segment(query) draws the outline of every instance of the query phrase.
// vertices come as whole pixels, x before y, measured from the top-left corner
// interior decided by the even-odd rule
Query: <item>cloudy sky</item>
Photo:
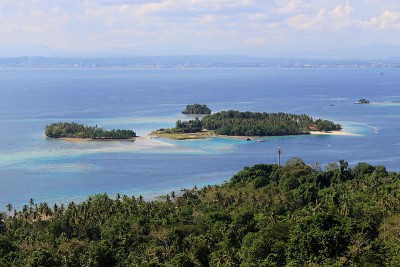
[[[47,56],[106,56],[173,55],[225,55],[229,54],[259,56],[269,56],[290,54],[294,52],[348,48],[354,48],[376,43],[383,44],[400,45],[400,1],[396,0],[146,0],[94,0],[90,1],[76,0],[0,0],[0,56],[42,55]]]

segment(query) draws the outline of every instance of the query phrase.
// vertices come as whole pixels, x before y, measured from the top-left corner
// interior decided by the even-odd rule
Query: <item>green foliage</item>
[[[277,166],[265,164],[257,164],[252,167],[246,167],[242,170],[232,177],[230,181],[232,185],[240,184],[244,184],[250,182],[250,181],[254,181],[254,189],[259,188],[265,186],[270,183],[271,180],[270,175],[273,171],[277,169]]]
[[[12,242],[5,237],[0,235],[0,258],[4,257],[6,255],[11,252],[16,251],[16,247],[12,244]]]
[[[202,119],[203,128],[214,131],[218,134],[234,136],[271,136],[292,135],[305,134],[312,130],[319,130],[323,131],[340,130],[341,126],[330,121],[324,120],[316,120],[304,114],[300,115],[284,113],[271,113],[243,112],[230,110],[228,111],[224,111],[207,116]]]
[[[341,130],[342,128],[340,124],[334,124],[332,121],[319,119],[315,121],[315,125],[318,130],[321,131],[328,131],[337,130]]]
[[[195,267],[195,265],[189,257],[189,256],[183,253],[178,253],[180,254],[177,254],[171,259],[170,264],[171,266],[178,267]]]
[[[369,175],[373,173],[375,170],[374,166],[371,165],[367,163],[361,162],[362,163],[358,163],[352,170],[352,175],[357,178],[360,177],[364,177],[365,175]]]
[[[293,228],[287,250],[287,255],[289,260],[294,262],[299,266],[305,263],[310,263],[319,264],[323,263],[325,259],[334,259],[343,255],[349,242],[349,230],[341,219],[335,217],[335,216],[323,213],[319,213],[309,218],[297,225]]]
[[[159,132],[157,133],[175,134],[195,133],[202,131],[202,123],[197,117],[193,120],[185,121],[177,120],[176,125],[174,128],[160,129],[155,132]]]
[[[128,139],[136,136],[135,132],[131,130],[123,130],[119,129],[105,130],[100,127],[96,126],[92,127],[86,126],[81,124],[64,122],[57,123],[53,123],[45,127],[45,134],[47,137],[58,138],[81,138],[104,139]]]
[[[161,267],[180,266],[358,266],[397,266],[399,261],[400,203],[400,174],[393,172],[388,172],[384,166],[373,166],[366,163],[360,163],[351,168],[346,161],[341,160],[327,171],[316,170],[307,165],[301,158],[291,158],[283,167],[267,164],[258,164],[239,171],[229,182],[222,185],[208,186],[201,189],[186,189],[172,197],[167,196],[161,201],[144,201],[142,197],[124,196],[117,195],[114,199],[105,194],[93,195],[80,204],[72,202],[67,205],[55,205],[51,208],[45,203],[35,203],[33,199],[13,216],[3,216],[0,220],[0,266],[157,266]]]
[[[286,249],[290,231],[290,225],[286,223],[277,223],[279,224],[272,225],[256,233],[250,233],[245,236],[243,240],[243,244],[241,248],[240,255],[244,266],[283,266],[285,262],[285,251]]]
[[[210,109],[205,105],[198,104],[195,104],[191,105],[187,105],[184,111],[181,112],[184,114],[211,114],[211,109]]]
[[[179,120],[176,123],[176,127],[173,129],[169,129],[171,132],[176,133],[191,133],[200,132],[202,129],[202,122],[196,117],[194,120],[184,121],[183,122]]]
[[[26,266],[29,267],[53,267],[59,265],[58,261],[57,260],[52,253],[52,252],[46,249],[41,248],[32,252],[32,253],[27,262]]]
[[[317,130],[324,131],[341,130],[341,126],[330,121],[321,119],[315,120],[309,116],[284,113],[271,113],[243,112],[230,110],[220,112],[210,115],[205,116],[200,121],[197,117],[195,120],[184,121],[178,120],[175,128],[157,130],[162,133],[195,133],[206,129],[220,135],[237,136],[273,136],[292,135],[309,134],[309,132]]]

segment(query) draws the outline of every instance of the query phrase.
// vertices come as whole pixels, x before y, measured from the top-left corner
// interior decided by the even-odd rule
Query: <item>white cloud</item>
[[[276,9],[276,12],[282,14],[295,13],[304,12],[308,11],[311,7],[312,6],[308,3],[304,3],[304,1],[300,0],[291,0],[288,2],[283,4],[286,4],[282,6],[281,6]],[[279,1],[279,3],[282,3],[282,1]]]
[[[340,5],[336,6],[334,10],[330,12],[331,16],[336,17],[345,17],[349,16],[352,12],[353,11],[353,7],[351,5],[349,0],[347,0],[345,6]]]
[[[372,28],[383,31],[400,28],[400,4],[395,4],[389,0],[315,0],[275,0],[271,1],[259,0],[118,0],[98,1],[60,0],[56,1],[38,0],[17,1],[0,0],[0,34],[2,38],[0,48],[4,45],[36,44],[68,53],[91,53],[105,51],[129,51],[133,54],[148,53],[148,54],[169,53],[176,47],[181,47],[176,53],[195,51],[214,51],[225,54],[227,46],[239,53],[247,49],[252,50],[254,46],[269,48],[274,44],[277,50],[289,44],[299,44],[300,39],[304,46],[324,38],[343,38],[340,34],[346,33],[354,35],[354,42],[373,38],[359,29]],[[308,34],[307,39],[302,37],[304,33]],[[390,39],[391,35],[380,35]]]
[[[347,0],[344,6],[342,5],[338,5],[331,10],[327,10],[324,8],[319,9],[317,13],[308,15],[304,14],[297,15],[287,18],[287,24],[291,27],[301,30],[312,30],[310,31],[319,30],[337,30],[352,26],[353,23],[350,17],[354,9],[351,5],[349,0]]]
[[[365,21],[361,21],[360,24],[368,27],[384,29],[384,30],[389,29],[400,29],[400,12],[394,12],[387,10],[386,10],[379,16],[375,16],[370,19],[371,20]]]

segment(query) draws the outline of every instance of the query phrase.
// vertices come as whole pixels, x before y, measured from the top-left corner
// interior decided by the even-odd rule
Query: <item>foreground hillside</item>
[[[145,202],[141,197],[116,196],[113,200],[104,194],[89,197],[84,203],[50,207],[46,203],[35,204],[32,199],[20,212],[12,211],[11,204],[7,207],[9,211],[3,214],[4,220],[0,221],[0,266],[308,266],[396,266],[400,261],[400,210],[400,177],[398,173],[386,171],[385,167],[361,163],[350,169],[345,161],[328,164],[326,171],[321,171],[317,165],[310,167],[300,159],[295,158],[289,160],[284,167],[264,164],[247,167],[238,173],[228,182],[219,186],[210,186],[200,189],[183,190],[179,197],[172,193],[160,201]]]

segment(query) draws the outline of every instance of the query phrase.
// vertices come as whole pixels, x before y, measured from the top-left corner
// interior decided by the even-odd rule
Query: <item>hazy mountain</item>
[[[351,48],[324,50],[313,51],[295,52],[285,54],[286,57],[304,58],[324,60],[378,60],[389,59],[393,58],[400,57],[400,45],[378,44],[372,44],[361,47]]]
[[[396,57],[383,57],[384,53],[380,56],[385,59],[373,60],[367,60],[360,56],[353,55],[353,60],[333,60],[332,58],[339,58],[339,51],[344,58],[344,53],[351,53],[347,50],[340,50],[330,52],[331,58],[327,57],[324,59],[318,59],[315,54],[315,58],[310,55],[302,54],[303,58],[287,57],[255,57],[231,55],[221,56],[193,56],[189,55],[183,56],[125,57],[95,58],[79,58],[43,57],[18,57],[0,58],[0,65],[5,66],[32,67],[61,67],[65,66],[72,67],[321,67],[366,66],[374,67],[385,66],[391,64],[396,64],[396,66],[400,64],[400,56]],[[396,51],[396,47],[392,47],[392,51]]]

